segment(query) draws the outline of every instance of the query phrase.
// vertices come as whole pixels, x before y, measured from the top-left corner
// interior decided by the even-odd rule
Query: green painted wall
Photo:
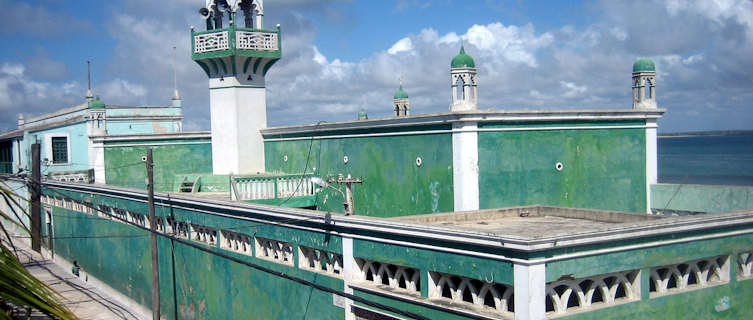
[[[753,187],[747,186],[700,185],[662,184],[651,185],[651,199],[652,207],[658,209],[667,209],[683,211],[690,211],[714,213],[753,208]]]
[[[344,310],[333,305],[332,295],[288,280],[279,278],[165,238],[160,237],[158,242],[160,257],[161,310],[167,319],[344,319]],[[55,253],[70,261],[77,260],[85,271],[147,307],[151,307],[151,265],[148,232],[119,222],[52,206],[55,238],[54,247]],[[339,253],[343,245],[339,237],[319,232],[312,232],[179,209],[160,204],[156,208],[156,215],[164,217],[171,216],[178,220],[273,239],[279,239],[293,243],[296,265],[288,266],[220,249],[214,249],[241,259],[339,290],[343,288],[343,280],[298,268],[298,244]],[[62,192],[72,198],[117,207],[144,214],[148,212],[145,203],[103,196],[90,196],[80,193]],[[46,190],[45,194],[60,195]]]
[[[731,280],[728,284],[652,299],[645,295],[643,300],[574,315],[578,319],[679,318],[752,318],[753,312],[748,303],[753,300],[753,280],[736,281],[736,253],[753,250],[753,235],[747,234],[695,241],[689,237],[749,229],[749,224],[698,232],[666,235],[544,251],[527,256],[507,250],[468,245],[449,241],[428,241],[410,236],[400,236],[333,226],[333,231],[357,234],[407,243],[402,245],[359,239],[353,241],[354,257],[416,268],[421,271],[421,299],[427,298],[429,281],[427,272],[434,271],[514,285],[513,265],[509,262],[435,251],[416,247],[425,244],[526,259],[557,256],[570,253],[667,240],[688,240],[680,243],[651,245],[645,248],[594,255],[546,263],[546,281],[551,282],[565,275],[581,278],[627,270],[641,269],[644,276],[651,267],[673,264],[725,254],[731,255]],[[272,319],[343,319],[344,310],[334,306],[331,295],[269,275],[165,238],[159,238],[162,308],[167,318],[214,319],[237,318]],[[55,253],[70,261],[77,259],[86,271],[145,306],[150,306],[151,269],[148,234],[131,226],[111,220],[53,207]],[[211,214],[212,207],[195,204],[190,208],[176,208],[173,203],[159,200],[156,209],[157,215],[191,223],[289,242],[294,245],[296,266],[287,266],[215,248],[244,260],[336,289],[343,289],[342,280],[298,268],[298,246],[303,245],[342,254],[342,238],[332,233],[280,226],[268,218],[252,213],[223,209],[221,214]],[[148,211],[143,194],[132,200],[122,198],[119,192],[103,191],[99,195],[45,188],[42,193],[101,204],[143,214]],[[378,302],[439,319],[456,318],[455,314],[411,302],[397,300],[356,290],[355,294]],[[717,313],[714,307],[723,297],[730,297],[730,310]],[[300,227],[318,228],[310,222],[300,221],[294,223]],[[254,221],[236,218],[240,216],[262,220]]]
[[[267,172],[296,173],[311,172],[316,167],[315,175],[325,178],[334,177],[338,174],[350,174],[354,177],[363,179],[363,184],[355,185],[353,189],[356,215],[387,217],[437,212],[453,211],[452,156],[451,134],[420,135],[364,137],[333,139],[264,142]],[[336,191],[324,188],[319,194],[316,203],[320,210],[338,212],[343,212],[343,196]],[[416,157],[422,157],[421,167],[416,165]],[[348,156],[348,163],[344,163],[343,156]]]
[[[753,280],[740,281],[731,281],[729,285],[723,285],[696,290],[680,294],[669,295],[651,299],[644,300],[592,311],[558,319],[592,319],[596,320],[607,319],[749,319],[753,318],[753,308],[750,307],[753,300]],[[716,311],[715,308],[721,299],[729,297],[730,308],[723,311]]]
[[[646,212],[645,147],[645,129],[599,129],[595,130],[559,130],[479,132],[479,204],[481,209],[537,204],[637,212]],[[513,128],[530,126],[637,125],[644,123],[556,123],[486,124],[479,128]],[[558,172],[555,168],[557,162],[563,163],[563,170]]]
[[[183,174],[212,173],[212,161],[211,144],[205,143],[173,145],[159,145],[159,143],[170,142],[184,142],[178,139],[165,141],[128,141],[133,144],[147,144],[152,143],[156,145],[146,146],[123,146],[116,143],[107,143],[105,149],[105,174],[107,184],[126,187],[146,189],[146,164],[141,161],[141,157],[146,155],[146,149],[153,148],[155,191],[172,191],[177,189],[176,175]]]
[[[494,260],[424,249],[388,244],[372,241],[355,239],[354,244],[354,257],[420,269],[423,277],[428,272],[438,272],[462,276],[474,279],[487,280],[509,285],[513,284],[513,266],[511,262]],[[423,293],[428,283],[422,278],[422,291]]]
[[[556,281],[560,276],[571,275],[576,279],[614,272],[640,269],[645,280],[643,285],[644,296],[642,300],[622,305],[596,310],[567,317],[562,319],[649,319],[748,319],[753,317],[753,310],[750,306],[750,301],[753,301],[753,280],[736,281],[737,264],[736,266],[737,253],[753,250],[753,235],[748,234],[707,240],[671,244],[565,260],[547,263],[546,268],[547,282]],[[727,284],[654,298],[648,298],[647,277],[653,267],[676,264],[725,254],[730,256],[731,281]],[[719,300],[729,296],[731,304],[729,310],[718,312],[715,308]]]

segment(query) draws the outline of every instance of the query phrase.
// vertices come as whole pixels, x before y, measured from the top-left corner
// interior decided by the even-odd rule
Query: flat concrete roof
[[[583,233],[590,233],[636,225],[646,224],[666,217],[662,216],[612,211],[546,206],[522,206],[474,211],[441,213],[420,215],[393,218],[389,220],[412,223],[417,223],[454,229],[503,236],[514,236],[532,239],[555,237]]]

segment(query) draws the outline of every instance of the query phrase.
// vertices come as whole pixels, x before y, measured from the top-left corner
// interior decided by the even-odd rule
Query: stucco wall
[[[388,217],[415,214],[453,211],[452,160],[452,143],[450,134],[365,137],[264,142],[267,172],[302,173],[305,167],[308,173],[316,168],[315,175],[323,178],[334,177],[338,174],[351,175],[355,178],[363,178],[363,184],[353,185],[355,214],[370,216]],[[320,210],[339,212],[343,211],[343,197],[336,191],[324,188],[316,200]],[[421,157],[421,166],[416,165],[417,157]],[[343,161],[346,155],[349,162]]]
[[[142,156],[146,156],[146,149],[153,148],[155,191],[175,191],[175,176],[179,174],[199,174],[212,172],[212,159],[210,139],[197,139],[191,140],[175,139],[158,141],[150,140],[133,140],[126,143],[105,143],[105,174],[107,184],[144,189],[146,188],[146,165],[141,160]],[[185,144],[168,144],[170,143],[187,143]]]
[[[607,128],[601,130],[556,130],[479,132],[479,203],[481,209],[535,204],[639,212],[646,212],[646,174],[645,129],[611,129]],[[530,124],[485,124],[480,129],[523,127]],[[536,124],[536,126],[589,125],[589,123],[570,124],[566,123]],[[558,171],[555,165],[562,162],[562,170]],[[615,123],[596,123],[606,127]]]
[[[651,185],[653,208],[661,210],[666,209],[673,210],[715,213],[736,210],[753,208],[753,187],[745,186],[703,185],[661,184]]]

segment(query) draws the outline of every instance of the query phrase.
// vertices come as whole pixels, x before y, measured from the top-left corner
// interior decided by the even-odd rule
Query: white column
[[[209,79],[210,95],[210,106],[212,137],[212,162],[214,174],[237,174],[265,172],[263,139],[259,130],[266,127],[266,94],[263,84],[249,84],[241,83],[234,77],[218,78]]]
[[[538,320],[546,318],[546,306],[545,302],[546,296],[546,284],[545,263],[533,265],[524,265],[514,264],[514,295],[515,319],[526,320]]]
[[[346,293],[353,294],[353,289],[348,285],[355,280],[358,272],[353,253],[353,238],[343,236],[342,239],[343,268],[344,290]],[[352,311],[353,300],[349,299],[345,299],[345,320],[355,320],[355,315]]]
[[[647,213],[651,213],[651,185],[658,183],[658,162],[657,139],[657,119],[648,119],[646,122],[646,166],[646,207]]]
[[[104,153],[104,147],[103,142],[91,142],[89,153],[89,157],[90,167],[94,169],[94,182],[100,184],[106,184],[106,175]]]
[[[478,143],[477,122],[459,122],[453,124],[452,142],[453,152],[453,181],[454,203],[454,211],[458,211],[479,210],[478,162]]]

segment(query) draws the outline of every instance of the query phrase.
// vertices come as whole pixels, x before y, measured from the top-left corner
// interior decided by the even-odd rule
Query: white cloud
[[[537,60],[535,56],[536,51],[550,45],[554,40],[553,34],[545,33],[537,36],[534,31],[533,25],[529,24],[522,27],[514,26],[505,26],[498,22],[483,26],[481,25],[473,25],[463,37],[470,44],[481,50],[482,54],[491,57],[501,57],[508,62],[521,63],[534,68],[538,66]]]
[[[401,52],[407,52],[413,50],[413,46],[412,42],[410,38],[406,37],[401,39],[395,43],[392,47],[388,49],[388,53],[392,55],[394,55]]]
[[[559,81],[560,85],[565,92],[562,96],[568,98],[573,98],[581,95],[586,92],[587,88],[587,86],[583,85],[584,86],[579,86],[572,82],[569,82],[561,80]]]

